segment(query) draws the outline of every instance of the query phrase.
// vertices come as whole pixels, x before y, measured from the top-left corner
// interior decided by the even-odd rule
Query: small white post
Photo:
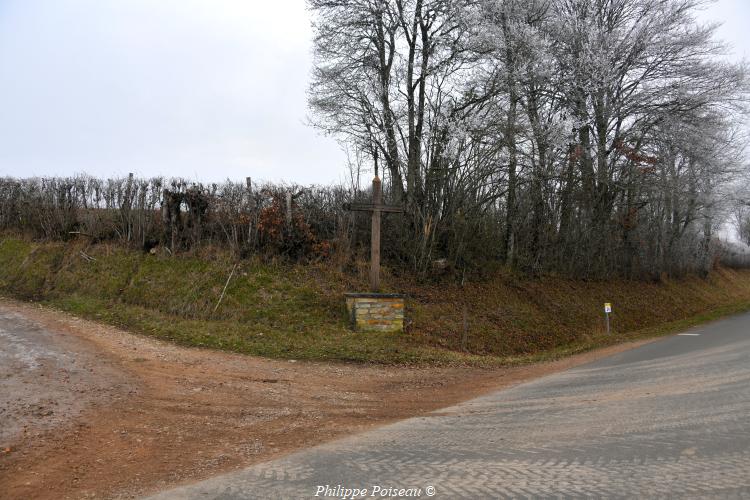
[[[611,303],[606,303],[605,302],[604,307],[606,326],[606,334],[609,335],[610,333],[610,320],[609,316],[612,311],[612,307]]]

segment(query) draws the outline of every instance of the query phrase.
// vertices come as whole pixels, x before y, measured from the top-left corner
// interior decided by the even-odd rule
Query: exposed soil
[[[0,299],[0,401],[0,498],[131,498],[270,459],[293,451],[400,419],[422,414],[501,388],[576,365],[644,343],[624,344],[546,364],[498,369],[462,368],[418,368],[280,361],[200,349],[179,347],[33,305]]]

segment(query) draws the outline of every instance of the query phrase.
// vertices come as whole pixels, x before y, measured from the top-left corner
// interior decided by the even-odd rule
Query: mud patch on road
[[[7,454],[14,444],[22,438],[36,439],[43,431],[54,429],[69,422],[94,405],[111,401],[134,389],[127,384],[130,377],[110,363],[93,345],[67,334],[48,330],[15,311],[0,308],[0,450]]]

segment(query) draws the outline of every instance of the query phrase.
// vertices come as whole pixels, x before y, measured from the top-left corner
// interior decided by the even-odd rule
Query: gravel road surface
[[[48,330],[15,311],[0,307],[0,449],[5,450],[25,435],[33,436],[42,431],[55,428],[70,421],[95,402],[110,402],[114,394],[127,393],[127,376],[115,367],[91,345],[65,332]]]

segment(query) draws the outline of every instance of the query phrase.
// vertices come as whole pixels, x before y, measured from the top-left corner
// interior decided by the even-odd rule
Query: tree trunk
[[[505,54],[507,67],[507,78],[509,105],[505,130],[505,140],[508,152],[508,179],[507,202],[505,232],[502,247],[502,251],[505,258],[506,265],[512,266],[514,262],[515,225],[516,217],[517,153],[516,137],[517,117],[517,110],[519,99],[516,84],[515,56],[514,49],[510,43],[511,35],[506,13],[501,13],[501,20],[506,46]]]

